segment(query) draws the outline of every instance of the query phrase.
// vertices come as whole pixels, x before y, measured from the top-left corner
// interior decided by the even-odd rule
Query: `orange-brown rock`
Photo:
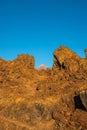
[[[71,73],[76,72],[79,70],[79,65],[80,57],[76,55],[77,54],[73,52],[66,47],[62,46],[54,52],[54,62],[53,69],[65,70],[67,72],[68,70],[69,74],[71,71]]]
[[[54,52],[54,59],[53,70],[56,71],[60,70],[63,71],[68,74],[70,79],[73,78],[75,80],[79,79],[83,79],[87,77],[87,60],[85,59],[80,58],[77,54],[73,52],[69,49],[66,47],[62,46]]]
[[[55,51],[54,52],[54,63],[52,69],[47,68],[46,70],[38,71],[38,70],[34,68],[34,57],[26,54],[27,55],[19,55],[18,58],[12,61],[6,61],[2,59],[0,59],[0,130],[55,130],[87,130],[87,124],[86,126],[87,118],[87,110],[85,106],[87,105],[86,99],[87,99],[85,94],[87,87],[87,59],[81,58],[75,53],[73,52],[69,49],[67,47],[61,46],[60,48]],[[83,97],[81,97],[81,92],[82,94]]]

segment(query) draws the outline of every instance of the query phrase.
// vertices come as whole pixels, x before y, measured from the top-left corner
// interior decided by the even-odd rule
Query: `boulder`
[[[70,73],[71,71],[71,73],[75,72],[79,70],[79,66],[78,62],[80,59],[80,57],[76,55],[77,54],[71,51],[71,50],[64,46],[61,46],[61,47],[54,51],[54,60],[53,69],[56,70],[56,69],[68,71]]]

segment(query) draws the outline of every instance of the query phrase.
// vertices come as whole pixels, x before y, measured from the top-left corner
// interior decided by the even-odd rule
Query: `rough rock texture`
[[[86,79],[87,77],[87,59],[83,59],[78,56],[78,55],[67,48],[63,46],[62,46],[54,52],[54,59],[53,70],[55,71],[60,70],[64,71],[64,74],[65,72],[70,80],[70,77],[72,81],[72,77],[74,80]]]
[[[87,87],[87,58],[83,59],[78,56],[73,52],[67,48],[63,46],[62,46],[54,52],[54,63],[52,69],[48,69],[41,71],[36,70],[38,69],[34,69],[34,57],[27,55],[19,55],[17,59],[12,61],[6,61],[2,59],[0,59],[0,130],[87,130],[87,111],[84,105],[85,101],[85,97],[81,99],[81,93],[84,92],[84,94]],[[83,104],[82,99],[84,102]]]

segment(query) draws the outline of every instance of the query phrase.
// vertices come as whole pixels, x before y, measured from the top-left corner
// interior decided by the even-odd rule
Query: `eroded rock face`
[[[62,46],[54,52],[54,62],[52,70],[48,68],[48,69],[41,71],[34,69],[34,57],[27,55],[19,55],[17,59],[12,61],[6,61],[2,59],[0,59],[0,130],[55,130],[86,130],[87,128],[86,122],[87,120],[87,112],[84,103],[86,103],[86,98],[83,93],[87,88],[87,58],[83,59],[66,47]],[[81,92],[84,100],[81,100],[80,98]]]
[[[69,49],[67,47],[61,46],[60,48],[55,51],[54,52],[54,59],[53,70],[56,71],[61,70],[63,71],[73,78],[77,80],[78,79],[82,79],[86,78],[87,74],[87,60],[85,59],[80,58],[77,54],[73,52]]]
[[[79,63],[78,62],[80,61],[80,57],[78,56],[73,52],[66,47],[62,46],[60,48],[55,51],[54,52],[54,60],[53,69],[56,69],[68,71],[69,73],[72,72],[70,73],[77,72],[79,69]]]

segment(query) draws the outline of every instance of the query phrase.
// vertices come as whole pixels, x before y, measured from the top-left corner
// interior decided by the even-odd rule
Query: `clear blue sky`
[[[61,45],[64,45],[68,47],[82,57],[84,57],[84,50],[87,46],[87,1],[85,0],[0,0],[0,56],[5,59],[7,60],[11,60],[16,58],[18,54],[22,54],[27,53],[34,56],[35,58],[35,67],[39,66],[40,64],[44,64],[50,67],[52,66],[53,62],[53,57],[52,55],[53,51]]]

